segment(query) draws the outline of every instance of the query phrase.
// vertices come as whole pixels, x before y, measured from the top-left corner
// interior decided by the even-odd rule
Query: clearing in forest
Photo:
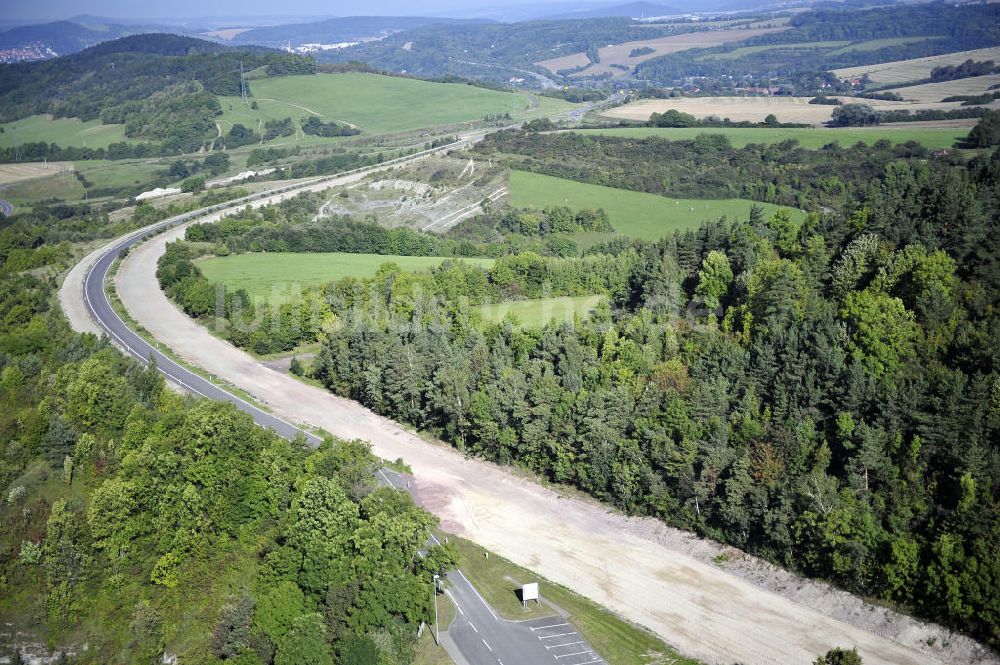
[[[715,220],[723,216],[734,218],[747,218],[753,205],[761,207],[768,216],[780,209],[788,210],[796,222],[802,220],[805,214],[796,209],[743,199],[678,199],[650,193],[619,189],[520,171],[511,171],[509,203],[518,207],[568,206],[575,209],[588,208],[605,210],[614,229],[622,235],[645,240],[655,240],[675,231],[695,228],[705,221]]]
[[[587,295],[571,297],[566,296],[503,302],[483,305],[478,308],[484,320],[490,322],[501,322],[509,315],[513,316],[521,327],[540,327],[553,320],[560,322],[572,322],[577,314],[585,318],[605,299],[603,295]]]
[[[230,290],[245,289],[252,298],[260,300],[266,299],[274,304],[286,301],[302,292],[303,288],[312,287],[347,277],[365,278],[374,276],[382,264],[393,263],[407,271],[419,271],[435,267],[450,258],[438,257],[338,253],[290,253],[253,253],[201,259],[197,263],[208,281],[224,283]],[[452,258],[486,268],[492,267],[493,259],[469,258]]]

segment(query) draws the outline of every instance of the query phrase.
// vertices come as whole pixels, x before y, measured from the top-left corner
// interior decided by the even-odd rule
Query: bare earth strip
[[[968,639],[864,603],[854,597],[796,577],[750,557],[735,556],[734,575],[709,563],[715,554],[732,550],[665,527],[654,519],[627,518],[593,502],[566,496],[490,463],[466,458],[450,447],[431,444],[394,423],[354,403],[270,369],[234,347],[212,335],[177,309],[160,290],[155,277],[156,262],[168,243],[183,236],[183,227],[155,237],[128,254],[115,281],[122,301],[139,324],[189,362],[232,382],[290,421],[316,425],[342,438],[370,440],[377,455],[390,459],[401,457],[413,468],[421,503],[441,519],[442,526],[572,589],[654,631],[683,652],[713,662],[757,664],[806,663],[833,646],[857,646],[867,664],[890,664],[999,662]],[[61,295],[65,307],[82,293],[82,275],[71,273]],[[80,310],[71,306],[66,311],[77,328]]]
[[[775,114],[780,122],[807,123],[818,126],[829,120],[836,106],[809,104],[810,97],[734,97],[690,97],[674,99],[654,99],[642,100],[604,111],[602,115],[608,118],[647,121],[653,112],[663,112],[673,109],[691,114],[698,118],[713,116],[730,119],[735,122],[743,121],[760,122],[769,114]],[[857,99],[842,97],[844,103],[859,102],[868,104],[877,110],[962,109],[960,102],[898,102]],[[997,107],[1000,103],[995,102],[989,107]],[[972,119],[968,124],[973,125],[976,121]]]
[[[946,65],[958,65],[969,59],[976,61],[992,60],[1000,63],[1000,47],[986,48],[906,60],[838,69],[831,72],[839,78],[844,79],[859,77],[867,73],[874,82],[882,84],[901,83],[929,78],[931,70],[935,67]]]
[[[601,61],[580,72],[577,76],[591,76],[606,73],[617,75],[625,75],[624,71],[610,66],[616,64],[631,67],[652,58],[689,49],[706,48],[742,41],[749,38],[788,29],[783,27],[770,28],[740,29],[692,32],[652,39],[635,41],[602,47],[597,50]],[[560,70],[584,66],[590,61],[584,53],[578,53],[534,63],[555,73]],[[652,53],[630,58],[629,53],[635,48],[653,48]]]

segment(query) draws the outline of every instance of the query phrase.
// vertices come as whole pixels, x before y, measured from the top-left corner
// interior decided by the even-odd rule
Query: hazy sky
[[[568,4],[564,2],[540,2],[528,0],[487,0],[483,3],[458,0],[419,0],[413,3],[402,0],[369,0],[363,3],[341,0],[292,0],[277,3],[272,0],[181,0],[138,1],[133,0],[0,0],[0,18],[4,21],[18,21],[28,19],[59,19],[84,14],[122,18],[185,18],[211,16],[325,15],[334,16],[373,15],[466,15],[478,13],[477,8],[532,5],[537,6]],[[611,4],[611,2],[596,2],[593,4]]]

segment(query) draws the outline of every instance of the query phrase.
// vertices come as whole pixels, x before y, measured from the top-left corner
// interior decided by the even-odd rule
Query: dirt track
[[[739,575],[762,578],[752,583],[709,563],[712,556],[725,548],[664,527],[655,520],[626,518],[588,501],[570,498],[490,464],[465,458],[450,448],[432,444],[356,404],[304,384],[271,369],[205,331],[173,306],[158,288],[154,268],[167,243],[184,233],[179,229],[156,237],[131,253],[116,279],[121,299],[140,324],[190,362],[227,379],[291,421],[317,425],[343,438],[361,438],[372,442],[376,454],[392,459],[403,457],[413,469],[422,503],[441,519],[443,526],[577,591],[652,630],[685,653],[716,663],[807,663],[833,646],[857,646],[867,665],[896,663],[972,662],[979,657],[968,639],[949,637],[947,631],[867,606],[850,596],[802,581],[750,558],[736,564]],[[77,275],[71,272],[64,290],[63,304],[73,299]],[[84,326],[78,307],[66,309],[77,329]],[[936,637],[935,648],[926,645],[929,636]],[[845,618],[855,626],[825,614]]]

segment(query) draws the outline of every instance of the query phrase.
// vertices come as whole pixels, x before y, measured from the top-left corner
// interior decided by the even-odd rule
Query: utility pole
[[[437,587],[439,576],[438,574],[434,574],[432,580],[435,618],[434,622],[435,628],[435,643],[440,646],[439,632],[437,598]]]

